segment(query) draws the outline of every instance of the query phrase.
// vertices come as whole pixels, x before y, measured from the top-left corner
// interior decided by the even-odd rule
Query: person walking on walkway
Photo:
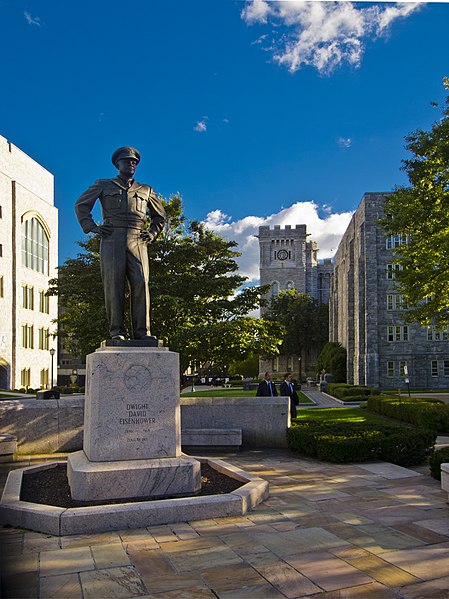
[[[272,381],[272,376],[270,372],[266,372],[264,376],[264,380],[259,383],[257,391],[255,396],[264,397],[272,397],[278,395],[277,391],[276,386]]]
[[[299,398],[292,381],[292,376],[291,372],[287,372],[284,377],[284,381],[280,384],[280,396],[288,396],[290,399],[290,410],[291,418],[297,418],[297,412],[296,407],[299,403]]]

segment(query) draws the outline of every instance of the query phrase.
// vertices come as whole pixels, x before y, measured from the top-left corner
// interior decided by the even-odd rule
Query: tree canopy
[[[396,272],[397,288],[404,296],[410,307],[406,317],[409,321],[416,320],[425,325],[433,323],[441,327],[449,326],[449,95],[445,102],[442,117],[432,125],[430,131],[416,130],[406,137],[406,147],[412,154],[411,158],[403,161],[403,169],[407,174],[410,185],[399,187],[386,197],[384,208],[385,216],[380,222],[387,235],[401,236],[397,242],[402,244],[395,249],[395,261],[402,268]],[[443,80],[445,88],[449,91],[449,78]]]
[[[318,357],[317,364],[317,368],[320,372],[324,369],[326,373],[331,373],[333,376],[333,382],[346,382],[347,368],[347,351],[339,342],[327,342]]]
[[[266,317],[269,320],[282,324],[285,330],[280,353],[306,357],[303,369],[307,371],[307,358],[313,353],[319,352],[328,339],[329,319],[328,304],[322,304],[307,294],[299,293],[294,290],[284,290],[277,296],[272,298]]]
[[[203,365],[207,363],[221,369],[233,360],[242,359],[259,352],[276,356],[281,341],[282,325],[275,326],[263,319],[253,318],[247,315],[259,305],[264,288],[258,287],[244,287],[246,280],[238,272],[236,243],[224,239],[195,221],[188,224],[183,213],[182,200],[177,194],[164,203],[168,218],[160,237],[148,247],[150,259],[151,332],[180,356],[182,372],[191,364]],[[101,280],[98,236],[79,243],[83,251],[74,259],[68,259],[58,270],[58,277],[50,282],[50,294],[58,295],[62,310],[58,324],[58,332],[64,339],[65,347],[72,353],[82,357],[96,349],[108,331]]]

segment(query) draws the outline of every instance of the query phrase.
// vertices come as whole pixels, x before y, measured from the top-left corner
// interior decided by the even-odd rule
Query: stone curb
[[[57,536],[105,532],[130,528],[143,528],[156,525],[242,515],[266,499],[269,493],[269,485],[267,481],[233,466],[221,460],[194,456],[198,460],[231,477],[246,483],[240,488],[228,494],[149,501],[112,505],[73,508],[69,509],[20,501],[20,492],[23,473],[48,469],[67,462],[54,462],[50,464],[33,466],[15,470],[9,473],[0,505],[0,523],[19,528],[24,528]]]

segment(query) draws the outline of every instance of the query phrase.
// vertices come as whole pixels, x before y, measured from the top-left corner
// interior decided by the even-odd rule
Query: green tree
[[[317,369],[321,372],[323,369],[327,372],[332,374],[334,378],[333,382],[346,382],[347,366],[347,351],[339,342],[328,342],[323,348],[317,360]]]
[[[245,377],[249,377],[256,378],[259,373],[259,355],[253,354],[243,360],[232,361],[229,366],[228,371],[229,375],[241,375]]]
[[[249,317],[248,313],[259,305],[263,287],[244,287],[245,278],[238,274],[236,243],[224,239],[197,222],[186,223],[181,199],[178,195],[165,202],[167,221],[159,239],[148,247],[151,266],[150,287],[152,314],[152,333],[180,355],[182,372],[190,363],[215,365],[221,369],[233,359],[242,359],[253,352],[262,352],[272,355],[277,354],[282,326],[272,329],[266,321]],[[59,325],[60,334],[65,337],[67,349],[80,357],[95,350],[108,330],[105,314],[99,260],[99,240],[95,237],[79,244],[85,251],[59,268],[58,278],[51,281],[50,293],[58,294],[63,310]]]
[[[284,290],[277,296],[272,298],[266,315],[267,319],[284,325],[285,332],[280,352],[287,355],[296,355],[303,358],[303,370],[307,372],[310,355],[317,354],[328,340],[329,316],[327,304],[322,304],[307,294],[298,293],[294,290]]]
[[[430,131],[417,130],[406,137],[406,147],[412,154],[411,158],[403,161],[403,169],[407,174],[410,185],[397,188],[385,198],[384,217],[379,221],[387,235],[398,235],[402,245],[395,250],[395,262],[403,268],[396,275],[398,291],[404,295],[410,307],[406,317],[408,321],[416,320],[425,326],[432,322],[442,327],[449,325],[449,97],[447,97],[442,117],[433,124]],[[449,89],[449,78],[443,80],[446,89]]]

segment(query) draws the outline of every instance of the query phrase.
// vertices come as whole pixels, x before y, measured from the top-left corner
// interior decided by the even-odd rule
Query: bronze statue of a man
[[[140,154],[136,149],[129,147],[121,147],[112,154],[112,162],[119,172],[115,178],[98,180],[80,196],[75,205],[75,210],[79,223],[85,233],[99,233],[101,237],[100,252],[101,272],[104,289],[106,311],[112,340],[125,340],[124,314],[125,310],[125,287],[127,280],[130,286],[132,330],[134,339],[154,340],[150,333],[149,278],[149,265],[147,245],[157,238],[163,227],[165,220],[165,212],[163,206],[152,187],[136,182],[133,177],[140,159]],[[98,198],[102,209],[103,224],[98,225],[94,222],[91,213]],[[146,226],[150,221],[150,228]]]

